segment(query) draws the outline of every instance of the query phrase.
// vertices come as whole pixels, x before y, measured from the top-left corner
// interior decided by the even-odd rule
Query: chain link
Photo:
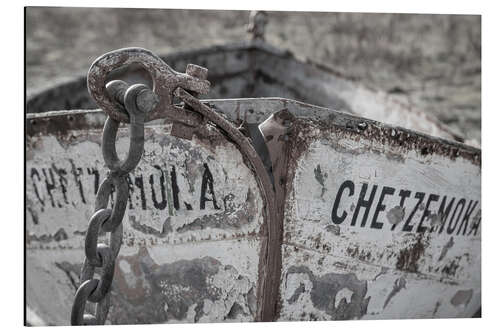
[[[133,170],[141,160],[144,148],[144,121],[146,112],[137,106],[137,99],[140,94],[149,90],[146,86],[138,84],[129,87],[121,81],[113,81],[108,84],[116,94],[116,87],[120,88],[122,92],[126,89],[123,99],[130,121],[129,127],[130,141],[128,154],[123,161],[118,158],[116,150],[116,143],[117,133],[120,121],[108,117],[104,127],[102,139],[102,150],[105,163],[110,172],[104,181],[100,184],[96,197],[94,214],[91,216],[85,238],[85,257],[80,276],[80,285],[76,292],[71,313],[71,325],[103,325],[106,320],[110,305],[110,291],[114,275],[115,263],[122,243],[123,233],[122,221],[124,216],[128,199],[128,184],[126,178],[127,174]],[[99,236],[102,232],[109,233],[108,244],[99,243]],[[108,208],[109,198],[115,193],[113,208]],[[94,303],[94,310],[86,313],[88,302]],[[100,278],[94,277],[97,272]],[[154,107],[154,103],[147,107]]]
[[[126,177],[140,162],[144,149],[144,122],[162,117],[174,117],[187,124],[196,125],[200,123],[200,117],[189,111],[173,105],[173,91],[179,87],[185,88],[192,92],[207,93],[210,85],[206,78],[206,68],[189,64],[185,74],[176,72],[151,52],[141,48],[127,48],[107,53],[100,57],[92,64],[87,77],[87,83],[90,94],[108,116],[104,126],[102,138],[102,150],[104,162],[110,171],[105,180],[100,184],[96,197],[94,213],[90,219],[85,239],[85,257],[80,276],[80,285],[76,292],[71,313],[71,325],[102,325],[106,320],[110,305],[110,291],[114,274],[115,262],[122,243],[123,231],[122,223],[128,200],[128,184]],[[124,81],[115,80],[105,84],[106,77],[114,70],[135,63],[140,63],[151,75],[154,81],[152,92],[146,85],[138,84],[129,87]],[[121,121],[129,124],[130,141],[127,156],[121,161],[116,150],[117,133]],[[110,234],[108,244],[99,243],[99,236],[104,232]],[[95,304],[93,311],[86,313],[88,302]],[[108,209],[108,203],[115,192],[114,204]],[[100,278],[93,278],[97,272]]]
[[[274,190],[266,169],[250,141],[230,122],[199,100],[197,94],[208,92],[210,84],[207,80],[207,69],[191,64],[187,66],[185,74],[176,72],[149,51],[138,48],[128,48],[110,52],[97,59],[91,67],[87,79],[89,92],[99,106],[109,115],[105,124],[102,139],[102,150],[104,161],[110,172],[99,188],[96,197],[94,213],[90,219],[85,241],[85,260],[82,267],[80,285],[76,292],[71,314],[71,325],[104,325],[110,306],[110,291],[114,272],[115,262],[121,246],[123,234],[122,222],[128,200],[128,185],[126,177],[140,162],[144,149],[144,122],[161,118],[174,124],[170,135],[190,139],[195,129],[205,125],[209,121],[225,134],[239,149],[254,171],[265,202],[265,217],[268,235],[265,252],[273,244],[279,244],[279,222]],[[138,62],[150,73],[153,80],[153,92],[143,85],[134,85],[128,88],[125,82],[116,80],[105,85],[107,91],[103,91],[104,81],[108,74],[114,70]],[[264,298],[258,316],[259,320],[272,321],[273,308],[277,298],[275,281],[259,285],[258,296]],[[116,150],[116,139],[120,122],[129,123],[130,141],[128,153],[124,161],[118,158]],[[279,251],[271,251],[275,254],[263,263],[267,270],[280,264]],[[108,245],[98,242],[98,236],[103,232],[110,233]],[[182,100],[184,106],[180,107],[173,105],[174,95]],[[93,311],[85,313],[87,302],[95,304]],[[113,207],[108,208],[109,199],[114,191],[115,195]],[[93,278],[96,272],[100,274],[100,279]]]

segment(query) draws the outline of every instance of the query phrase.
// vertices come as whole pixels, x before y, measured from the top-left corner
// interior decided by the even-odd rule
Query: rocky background
[[[266,40],[276,47],[292,51],[297,57],[325,64],[348,76],[359,78],[363,84],[388,92],[435,116],[471,142],[479,145],[481,141],[481,17],[461,15],[333,13],[268,12],[269,20],[266,31]],[[26,84],[28,93],[53,84],[58,81],[85,74],[93,60],[99,55],[114,49],[129,46],[141,46],[159,54],[244,40],[248,38],[246,27],[249,11],[226,11],[76,8],[31,8],[26,9]]]

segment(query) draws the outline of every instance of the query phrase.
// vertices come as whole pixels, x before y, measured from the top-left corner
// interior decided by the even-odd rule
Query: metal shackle
[[[113,98],[106,89],[106,84],[110,74],[114,71],[133,65],[138,65],[148,72],[151,78],[153,85],[152,90],[157,95],[159,100],[156,106],[145,116],[145,122],[156,119],[171,116],[177,112],[181,112],[185,111],[180,107],[173,105],[173,98],[174,92],[178,87],[195,93],[204,94],[208,93],[210,87],[210,83],[206,78],[206,69],[200,66],[188,65],[186,73],[180,73],[175,71],[160,58],[148,50],[141,48],[123,48],[104,54],[94,61],[89,70],[87,77],[87,83],[89,92],[92,97],[100,108],[109,115],[112,119],[128,123],[130,122],[129,116],[123,111],[123,106]]]

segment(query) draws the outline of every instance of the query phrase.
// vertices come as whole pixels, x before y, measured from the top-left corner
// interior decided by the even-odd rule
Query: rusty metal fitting
[[[138,109],[144,113],[148,113],[153,110],[159,101],[158,96],[146,86],[142,85],[145,89],[141,90],[137,93],[136,100],[135,102]],[[125,95],[127,91],[131,86],[124,81],[120,80],[114,80],[106,83],[106,90],[111,97],[116,101],[120,103],[120,106],[125,107]],[[124,112],[128,114],[127,110],[123,109],[123,113]]]
[[[148,89],[144,89],[144,90],[138,92],[136,97],[136,101],[135,102],[138,109],[145,113],[147,113],[154,109],[154,108],[159,101],[159,99],[157,95],[152,91]]]
[[[112,99],[118,102],[123,106],[125,93],[129,86],[127,83],[121,80],[115,80],[108,82],[105,87],[107,92],[108,92]]]
[[[208,74],[208,69],[198,65],[192,64],[188,64],[186,67],[186,74],[198,78],[202,80],[207,80]]]
[[[194,134],[195,130],[201,126],[205,125],[207,121],[205,117],[200,117],[200,121],[194,126],[188,125],[181,122],[174,122],[170,135],[187,140],[191,140]],[[192,64],[188,64],[186,67],[186,74],[190,75],[199,79],[206,80],[208,76],[208,69],[198,65]],[[185,104],[183,109],[190,111],[194,111],[190,106]],[[191,92],[194,97],[199,97],[199,94],[195,92]]]
[[[153,84],[152,90],[159,100],[145,118],[145,122],[161,118],[166,118],[170,120],[187,124],[195,124],[199,122],[199,118],[194,114],[187,113],[180,107],[173,105],[173,95],[175,90],[180,87],[188,91],[200,94],[207,94],[211,83],[205,79],[207,71],[202,67],[188,64],[187,73],[180,73],[175,71],[160,58],[148,50],[141,48],[124,48],[107,53],[98,58],[90,67],[87,77],[87,83],[90,94],[100,108],[114,120],[129,123],[129,116],[122,112],[123,108],[107,90],[106,85],[112,72],[132,65],[139,65],[150,74]]]

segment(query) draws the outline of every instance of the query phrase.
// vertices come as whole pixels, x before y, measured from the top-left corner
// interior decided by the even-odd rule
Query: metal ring
[[[92,216],[89,223],[85,239],[85,254],[88,261],[90,265],[97,266],[101,266],[102,262],[98,254],[97,249],[97,245],[99,232],[103,223],[108,220],[111,215],[112,211],[111,209],[98,209]]]
[[[140,110],[137,105],[137,98],[138,94],[145,90],[148,90],[147,86],[141,84],[137,84],[128,88],[124,96],[125,107],[130,117],[129,131],[130,133],[130,140],[128,154],[122,162],[118,157],[116,150],[116,137],[119,126],[119,122],[109,117],[106,120],[102,137],[102,150],[105,163],[110,170],[123,174],[125,174],[133,170],[141,160],[144,148],[144,123],[145,113]]]
[[[101,259],[102,265],[102,270],[100,278],[97,286],[87,297],[88,300],[95,303],[100,302],[106,295],[109,291],[113,280],[114,272],[115,261],[111,249],[107,245],[103,244],[97,244],[97,252]],[[92,279],[94,275],[95,271],[95,266],[89,263],[87,257],[84,261],[81,273],[81,281],[86,281]]]
[[[96,196],[95,207],[98,210],[107,208],[110,195],[113,187],[115,188],[116,194],[112,210],[111,217],[101,225],[101,229],[108,232],[113,232],[122,222],[128,201],[128,183],[124,177],[118,177],[108,176],[100,185]]]
[[[98,280],[94,279],[88,280],[83,282],[79,287],[76,292],[71,312],[71,325],[85,325],[84,318],[84,314],[86,302],[89,296],[96,288],[98,284]]]
[[[99,232],[102,228],[102,224],[106,222],[111,214],[111,209],[100,209],[91,218],[85,240],[85,254],[89,264],[99,267],[102,266],[102,261],[97,252],[98,240]],[[123,236],[123,225],[121,222],[114,230],[110,232],[109,244],[114,259],[116,258],[121,247]]]

